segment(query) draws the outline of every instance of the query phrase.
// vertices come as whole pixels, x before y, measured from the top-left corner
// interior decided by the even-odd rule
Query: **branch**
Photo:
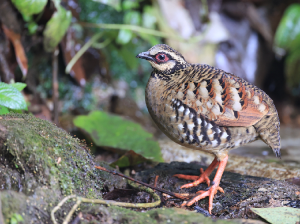
[[[77,61],[84,53],[84,52],[88,50],[88,48],[92,46],[103,34],[101,33],[95,33],[97,34],[93,35],[91,39],[82,46],[82,47],[75,55],[70,61],[66,67],[65,72],[66,73],[70,73],[71,70],[74,65]]]
[[[136,208],[150,208],[159,206],[161,202],[159,195],[158,195],[150,188],[144,187],[146,186],[141,186],[132,181],[128,181],[128,182],[131,186],[140,190],[148,193],[152,196],[155,201],[156,202],[148,203],[131,203],[119,202],[111,200],[93,199],[79,197],[75,195],[71,195],[64,198],[51,212],[51,217],[53,224],[57,224],[54,214],[57,210],[61,208],[64,203],[68,200],[72,198],[76,198],[76,202],[66,217],[63,222],[63,224],[67,224],[71,221],[72,216],[81,203],[103,204],[108,205],[114,205],[123,207]]]
[[[107,170],[106,168],[99,166],[95,166],[95,168],[111,173],[111,174],[120,176],[129,180],[140,184],[146,186],[150,188],[158,191],[169,195],[171,196],[185,200],[189,200],[190,198],[191,197],[182,196],[181,194],[175,193],[162,189],[155,187],[149,184],[147,184],[138,180],[136,180],[121,173],[119,173],[115,171]]]
[[[186,41],[178,35],[176,35],[159,31],[142,27],[140,26],[125,24],[96,24],[83,22],[79,22],[79,24],[85,27],[95,28],[110,29],[114,29],[119,30],[124,29],[134,31],[140,33],[142,33],[160,37],[165,38],[170,38],[175,39],[181,41]]]

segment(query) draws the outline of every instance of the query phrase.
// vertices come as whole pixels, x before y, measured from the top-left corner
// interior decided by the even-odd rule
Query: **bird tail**
[[[274,113],[265,115],[259,122],[254,125],[259,136],[266,144],[270,146],[276,155],[276,156],[280,158],[281,156],[280,150],[281,146],[280,139],[280,122],[278,117],[277,112]]]

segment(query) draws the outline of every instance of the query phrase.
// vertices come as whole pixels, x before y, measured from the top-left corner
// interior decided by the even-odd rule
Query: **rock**
[[[72,137],[63,130],[57,127],[51,123],[34,117],[30,115],[13,114],[4,116],[0,120],[0,195],[2,203],[2,213],[7,224],[14,213],[20,214],[23,218],[25,223],[50,223],[50,212],[65,195],[75,194],[79,196],[91,198],[101,198],[102,194],[101,190],[105,185],[109,188],[125,188],[126,182],[120,177],[116,177],[108,173],[100,171],[94,168],[95,164],[92,157],[85,146],[79,140]],[[67,211],[71,208],[71,204],[67,204],[57,215],[59,221],[65,216],[63,210]],[[109,165],[101,164],[103,166],[109,169]]]

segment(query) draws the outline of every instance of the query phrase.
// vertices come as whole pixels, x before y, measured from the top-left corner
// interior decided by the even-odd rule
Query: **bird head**
[[[163,44],[159,44],[154,46],[147,51],[139,54],[135,57],[147,60],[152,66],[155,69],[159,72],[163,74],[168,75],[172,74],[178,70],[186,68],[189,64],[185,61],[184,57],[178,52],[167,45]]]

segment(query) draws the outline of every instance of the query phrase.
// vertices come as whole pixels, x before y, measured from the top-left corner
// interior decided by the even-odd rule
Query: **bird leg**
[[[191,180],[195,180],[194,182],[181,186],[181,188],[187,188],[194,187],[202,183],[206,182],[208,186],[210,186],[210,182],[209,177],[212,172],[215,168],[220,163],[217,159],[215,156],[215,158],[209,166],[204,172],[202,168],[200,168],[200,170],[201,174],[199,178],[199,176],[189,175],[179,174],[175,174],[174,176],[182,179]]]
[[[219,166],[217,170],[216,174],[213,181],[214,182],[212,186],[206,191],[199,191],[196,193],[201,193],[187,202],[185,202],[181,205],[184,206],[190,206],[196,202],[208,196],[209,198],[209,206],[208,210],[210,214],[211,214],[213,199],[218,190],[223,193],[224,193],[224,190],[220,187],[219,186],[220,181],[227,163],[228,157],[228,155],[226,155],[226,157],[222,160],[219,162]]]

